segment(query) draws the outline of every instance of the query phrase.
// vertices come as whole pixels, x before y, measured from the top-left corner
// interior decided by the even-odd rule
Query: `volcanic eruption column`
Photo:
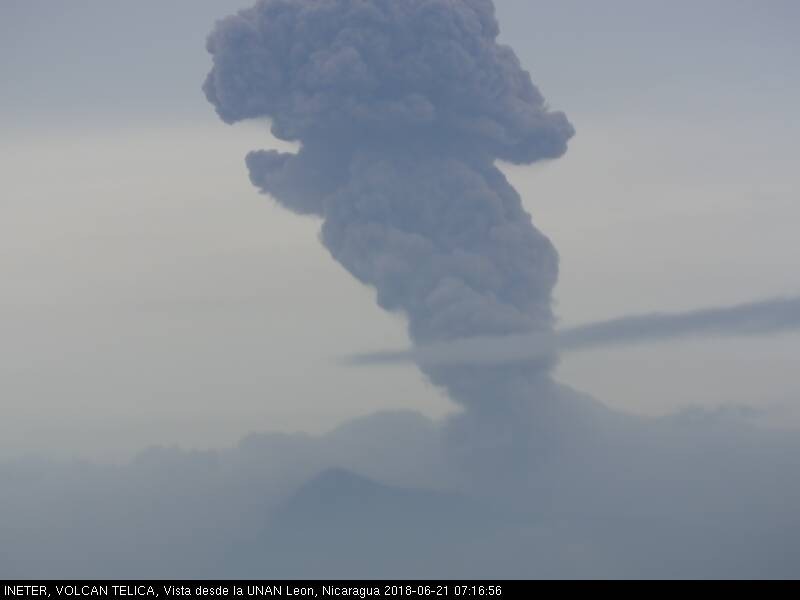
[[[375,288],[381,308],[406,314],[413,343],[428,344],[468,337],[552,332],[551,293],[558,277],[558,255],[551,242],[534,227],[518,195],[494,164],[498,159],[521,165],[562,156],[574,131],[563,113],[551,111],[510,47],[496,43],[499,31],[492,0],[262,0],[254,6],[219,21],[206,42],[214,62],[203,88],[207,97],[227,124],[248,119],[269,119],[274,137],[301,143],[299,152],[251,151],[246,160],[252,182],[288,210],[322,217],[321,240],[334,258],[359,280]],[[479,422],[488,446],[516,444],[529,435],[526,424],[539,403],[552,401],[555,394],[550,374],[556,355],[525,363],[476,367],[419,365],[430,379],[462,406],[463,436],[473,437],[470,427]]]

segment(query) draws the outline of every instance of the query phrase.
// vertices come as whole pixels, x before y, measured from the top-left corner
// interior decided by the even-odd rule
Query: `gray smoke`
[[[731,306],[700,309],[681,313],[656,313],[624,317],[582,325],[559,331],[555,335],[536,334],[493,337],[476,337],[418,347],[410,350],[382,351],[361,354],[348,358],[347,363],[355,365],[386,364],[414,362],[430,365],[494,365],[541,359],[557,349],[560,353],[647,342],[651,343],[696,336],[747,336],[777,334],[800,329],[800,298],[778,298]]]
[[[552,112],[511,49],[497,43],[498,29],[492,0],[261,0],[253,7],[219,21],[206,45],[214,63],[203,89],[224,122],[268,118],[274,137],[302,144],[296,155],[270,151],[251,152],[246,160],[252,182],[292,212],[322,216],[321,240],[334,258],[363,283],[375,287],[381,308],[406,314],[411,338],[415,344],[433,344],[467,337],[534,334],[548,335],[552,330],[551,292],[558,276],[558,256],[550,241],[533,226],[518,195],[494,164],[498,159],[522,165],[562,156],[574,131],[562,112]],[[480,368],[422,366],[429,378],[446,389],[463,406],[497,414],[515,410],[551,390],[550,369],[555,360],[554,352],[523,365],[497,365]]]

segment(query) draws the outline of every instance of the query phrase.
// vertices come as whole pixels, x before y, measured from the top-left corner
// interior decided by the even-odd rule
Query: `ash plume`
[[[291,211],[322,217],[321,240],[332,256],[360,281],[375,288],[380,307],[407,315],[410,337],[415,344],[440,343],[467,337],[535,334],[550,335],[554,323],[550,296],[558,275],[558,254],[549,240],[534,227],[521,199],[494,163],[497,159],[523,165],[562,156],[574,131],[564,114],[550,110],[511,48],[497,43],[499,31],[492,0],[264,0],[217,23],[206,44],[214,62],[203,89],[224,122],[267,118],[275,138],[301,143],[296,155],[267,150],[251,152],[246,160],[252,183]],[[432,382],[444,387],[462,407],[495,414],[512,414],[553,392],[549,374],[556,355],[550,352],[524,364],[481,367],[420,365]]]
[[[558,331],[551,335],[536,334],[469,338],[419,347],[408,350],[389,350],[366,353],[348,357],[347,364],[366,365],[418,362],[430,365],[473,365],[500,364],[541,359],[556,349],[562,353],[641,343],[655,343],[683,338],[703,336],[752,336],[780,334],[800,330],[800,298],[775,298],[750,303],[721,307],[706,308],[680,313],[657,313],[629,316],[586,324]]]

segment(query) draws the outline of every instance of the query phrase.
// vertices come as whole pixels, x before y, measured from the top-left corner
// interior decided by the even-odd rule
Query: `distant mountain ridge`
[[[469,545],[479,541],[488,525],[496,527],[502,517],[479,503],[459,494],[386,485],[345,469],[331,468],[323,471],[302,486],[281,506],[272,513],[268,526],[251,544],[234,552],[228,566],[236,577],[296,576],[333,577],[416,577],[442,574],[442,557],[460,544]]]

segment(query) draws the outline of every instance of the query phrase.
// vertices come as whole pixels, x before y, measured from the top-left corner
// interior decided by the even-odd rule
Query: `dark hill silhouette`
[[[252,543],[234,552],[226,567],[229,575],[248,577],[301,577],[337,578],[356,577],[442,577],[443,565],[451,564],[458,548],[468,549],[480,544],[481,540],[509,519],[502,514],[459,494],[391,486],[366,478],[344,469],[329,469],[322,472],[300,488],[291,498],[273,513],[268,526]],[[465,568],[462,576],[470,575]]]

